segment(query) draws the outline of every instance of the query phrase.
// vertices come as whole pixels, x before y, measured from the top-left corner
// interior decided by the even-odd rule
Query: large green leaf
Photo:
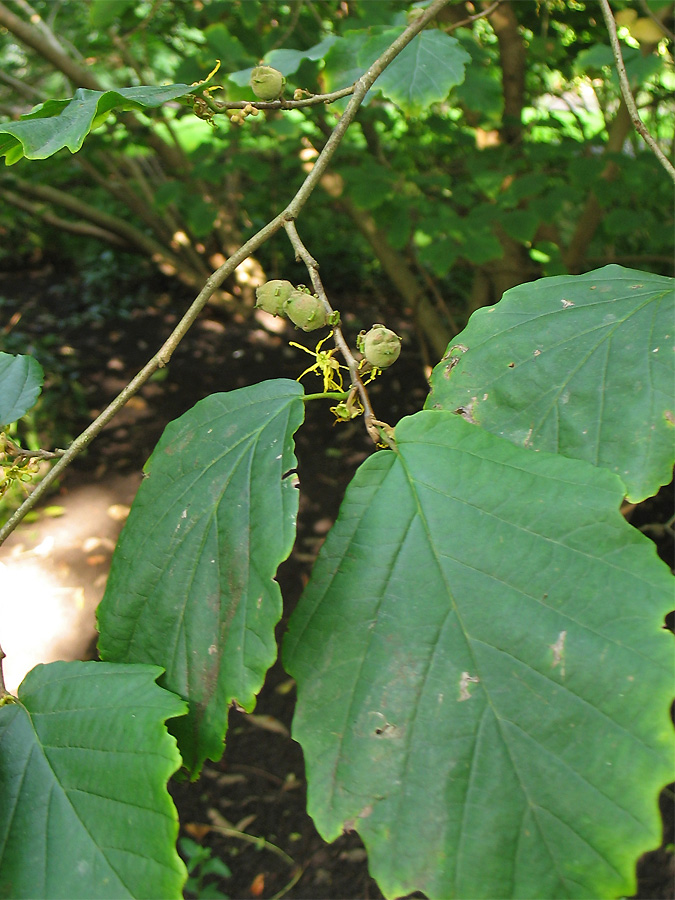
[[[434,29],[423,31],[415,37],[378,78],[373,89],[378,90],[409,115],[417,115],[432,104],[446,99],[451,89],[463,81],[465,64],[470,61],[470,57],[454,37]],[[364,71],[384,52],[399,35],[403,29],[386,29],[365,43],[358,57]]]
[[[671,479],[675,445],[673,338],[675,331],[675,280],[613,265],[580,276],[555,276],[512,288],[497,305],[477,311],[433,372],[426,406],[456,411],[490,431],[523,446],[587,460],[619,474],[628,488],[628,499],[636,502],[654,493]]]
[[[672,579],[649,541],[619,515],[623,487],[616,475],[577,460],[527,451],[476,427],[447,411],[423,411],[396,426],[397,452],[378,453],[363,464],[355,476],[290,625],[284,649],[285,665],[299,685],[293,733],[303,748],[308,767],[309,811],[323,837],[332,841],[345,829],[358,829],[367,847],[371,872],[388,898],[420,890],[431,898],[612,898],[632,892],[634,860],[660,840],[657,791],[671,776],[673,734],[669,714],[672,685],[671,638],[661,627],[672,600]]]
[[[211,395],[168,426],[146,466],[146,473],[114,554],[105,595],[99,607],[100,649],[102,658],[128,662],[152,662],[167,669],[161,683],[190,702],[189,715],[173,725],[184,760],[194,776],[206,757],[220,759],[231,701],[249,710],[277,653],[274,631],[282,610],[279,586],[273,579],[279,564],[289,555],[294,540],[298,500],[294,479],[286,474],[296,466],[292,436],[304,418],[303,389],[294,381],[280,379],[225,393]]]
[[[165,719],[184,714],[186,704],[154,683],[162,669],[148,666],[122,666],[91,662],[57,662],[33,668],[19,688],[19,701],[0,706],[0,896],[6,898],[61,898],[90,900],[102,898],[180,898],[187,871],[175,850],[178,827],[177,814],[166,788],[167,780],[181,763],[174,739],[166,732]]]
[[[0,351],[0,425],[12,423],[23,416],[35,403],[40,393],[44,377],[42,368],[38,361],[32,357],[24,355],[12,355]]]
[[[456,39],[437,30],[425,30],[415,37],[377,79],[372,91],[379,91],[408,114],[416,115],[432,104],[446,99],[451,89],[463,81],[465,65],[470,61],[470,57]],[[405,28],[375,28],[349,31],[332,46],[326,56],[325,80],[328,91],[340,89],[356,81],[402,32]]]
[[[69,100],[50,100],[17,121],[0,124],[0,157],[5,156],[6,165],[10,165],[25,157],[31,159],[45,159],[65,147],[74,153],[80,150],[85,138],[93,128],[102,123],[111,111],[139,110],[158,107],[167,102],[189,94],[199,88],[182,84],[159,86],[140,86],[102,92],[81,88],[77,89],[73,98]]]

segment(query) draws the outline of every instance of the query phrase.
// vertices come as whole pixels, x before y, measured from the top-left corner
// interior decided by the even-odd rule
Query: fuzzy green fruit
[[[294,286],[289,281],[283,280],[271,280],[256,289],[256,307],[261,308],[272,315],[277,316],[284,316],[284,304],[294,290]]]
[[[286,301],[284,307],[284,311],[290,320],[299,328],[306,332],[313,331],[326,326],[328,322],[328,314],[321,300],[310,292],[299,290],[294,290]]]
[[[391,330],[380,324],[375,324],[370,331],[359,336],[358,346],[368,362],[374,367],[381,369],[389,367],[396,361],[400,354],[402,339]]]
[[[261,65],[253,69],[251,75],[249,83],[256,97],[261,100],[266,101],[273,101],[279,99],[283,91],[286,81],[281,72],[270,66]]]

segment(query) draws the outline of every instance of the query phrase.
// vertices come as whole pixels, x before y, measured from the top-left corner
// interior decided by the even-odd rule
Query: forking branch
[[[392,447],[393,441],[387,432],[388,426],[376,419],[367,392],[362,379],[358,363],[345,339],[339,321],[332,326],[334,340],[348,367],[351,381],[350,388],[357,391],[364,413],[364,423],[370,437],[376,444],[385,443]],[[296,259],[301,260],[305,263],[315,292],[324,305],[330,316],[335,312],[329,302],[318,272],[318,263],[311,255],[299,237],[294,221],[286,221],[284,227],[296,254]]]
[[[319,182],[369,90],[382,72],[410,42],[451,0],[434,0],[424,12],[410,24],[355,83],[352,96],[310,172],[286,208],[263,227],[213,272],[168,339],[141,370],[106,408],[70,445],[35,489],[0,529],[0,545],[7,538],[66,468],[98,435],[105,426],[140,389],[157,370],[167,365],[173,353],[214,293],[233,271],[280,229],[296,219],[312,192]]]

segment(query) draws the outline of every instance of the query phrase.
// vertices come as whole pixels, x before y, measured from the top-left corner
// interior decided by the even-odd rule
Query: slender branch
[[[29,459],[52,459],[61,457],[65,451],[62,450],[50,451],[40,449],[35,451],[26,450],[22,448],[11,439],[8,435],[3,434],[4,446],[4,451],[10,458],[20,462]]]
[[[47,38],[37,27],[23,21],[6,7],[4,3],[0,3],[0,23],[25,44],[35,50],[71,81],[79,86],[95,90],[101,90],[101,85],[93,73],[76,63],[59,47],[55,45],[53,40]]]
[[[671,178],[675,183],[675,168],[662,151],[650,133],[640,117],[628,80],[617,34],[616,25],[608,0],[599,0],[605,21],[615,61],[622,94],[631,119],[636,130],[643,138]]]
[[[368,433],[376,445],[382,441],[380,432],[375,424],[376,420],[368,394],[362,380],[358,362],[352,353],[344,337],[339,323],[332,326],[334,341],[336,345],[346,362],[349,370],[351,382],[350,387],[357,389],[364,411],[364,420]],[[300,238],[294,222],[289,220],[283,224],[287,235],[295,251],[296,259],[304,262],[308,270],[314,291],[322,302],[330,316],[334,311],[329,301],[318,272],[319,264],[311,255]]]
[[[24,0],[14,0],[15,5],[20,9],[33,26],[56,52],[64,52],[63,48],[52,30],[43,19],[34,7]]]
[[[25,194],[66,209],[85,219],[90,221],[107,231],[111,231],[133,246],[137,247],[155,261],[164,261],[180,272],[181,260],[160,243],[128,223],[80,200],[66,192],[45,184],[40,184],[19,178],[13,174],[10,178],[10,184],[17,187]]]
[[[34,490],[0,529],[0,545],[16,527],[28,511],[32,509],[62,472],[98,435],[105,426],[152,375],[157,369],[166,366],[176,348],[212,295],[235,268],[282,226],[281,216],[277,216],[274,220],[262,229],[210,276],[197,297],[167,340],[143,368],[108,406],[71,444]]]
[[[654,13],[650,8],[647,0],[641,0],[641,6],[645,14],[664,32],[664,36],[668,37],[671,41],[675,41],[675,33],[665,25],[663,21],[657,16]]]
[[[268,841],[264,838],[246,833],[231,827],[214,824],[209,826],[211,830],[228,837],[236,838],[255,845],[259,848],[263,848],[269,850],[278,856],[294,869],[297,867],[297,863],[278,846]]]
[[[272,896],[271,900],[281,900],[298,882],[305,872],[306,866],[298,866],[289,882],[280,889],[277,893]]]
[[[443,29],[445,33],[449,34],[460,27],[464,27],[482,18],[490,16],[505,0],[494,0],[494,2],[479,12],[459,21],[454,22],[449,26]]]
[[[296,0],[295,7],[291,17],[291,20],[286,29],[279,35],[269,51],[269,52],[283,46],[288,37],[292,34],[296,27],[298,22],[300,13],[303,5],[303,0]]]
[[[312,169],[285,212],[285,218],[295,218],[326,170],[346,131],[353,120],[366,94],[377,78],[392,61],[410,42],[437,14],[451,0],[434,0],[421,16],[405,29],[401,34],[358,80],[354,86],[354,93]]]
[[[0,70],[0,80],[10,86],[18,93],[24,96],[31,103],[36,104],[43,101],[42,94],[38,90],[22,81],[13,77],[9,74]]]
[[[70,53],[82,63],[86,57],[67,39],[56,35],[51,24],[43,19],[39,12],[25,0],[14,0],[15,5],[23,12],[25,17],[35,26],[52,45],[57,50]],[[50,22],[53,24],[55,17],[53,8],[50,12]],[[58,10],[58,3],[54,7]]]
[[[143,368],[108,406],[72,443],[36,488],[0,529],[0,545],[6,539],[65,469],[94,439],[131,397],[135,395],[157,369],[166,366],[176,348],[214,293],[236,268],[287,223],[296,218],[323,174],[370,87],[385,68],[450,0],[434,0],[425,13],[403,32],[356,83],[353,95],[311,171],[287,207],[252,237],[207,279],[202,289],[165,343]]]
[[[132,246],[125,240],[118,235],[90,223],[82,221],[70,221],[56,215],[49,210],[28,200],[16,193],[5,189],[0,191],[0,195],[12,205],[27,212],[32,216],[39,218],[45,223],[61,231],[91,237],[119,247],[123,249],[132,250]]]
[[[324,94],[313,94],[307,97],[290,100],[281,99],[272,101],[216,101],[208,93],[209,87],[205,88],[203,92],[196,91],[192,92],[205,102],[208,107],[216,113],[232,109],[243,109],[250,107],[261,110],[297,109],[320,105],[327,105],[354,93],[354,85],[345,88]]]

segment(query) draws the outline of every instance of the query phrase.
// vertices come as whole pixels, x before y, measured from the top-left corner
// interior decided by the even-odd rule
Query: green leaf
[[[611,80],[615,88],[619,89],[619,83],[615,68],[613,51],[609,45],[595,44],[577,55],[574,65],[574,70],[579,73],[601,74],[602,68],[609,68],[611,72]],[[622,52],[627,75],[630,85],[634,88],[641,84],[661,69],[663,62],[656,56],[645,56],[636,48],[624,46]]]
[[[23,416],[35,403],[41,391],[44,375],[41,365],[32,357],[24,355],[12,355],[0,351],[0,425],[12,423]]]
[[[201,196],[197,194],[194,194],[185,198],[182,205],[184,210],[187,222],[193,235],[198,238],[204,238],[211,233],[214,223],[218,216],[218,209],[212,204],[208,202]]]
[[[500,210],[497,217],[505,232],[516,240],[523,242],[531,242],[534,237],[537,228],[540,223],[539,219],[531,210],[521,209],[514,209],[512,210]]]
[[[160,86],[141,86],[103,92],[80,88],[76,90],[73,100],[50,100],[15,122],[0,124],[0,156],[6,156],[6,165],[11,165],[23,157],[31,159],[46,159],[65,146],[73,153],[80,150],[85,138],[93,128],[102,123],[111,111],[138,110],[158,107],[167,102],[194,92],[198,87],[181,84]]]
[[[359,60],[360,55],[370,36],[369,31],[360,29],[348,32],[332,46],[326,56],[323,78],[328,92],[340,90],[351,85],[362,76],[365,70]]]
[[[467,76],[464,82],[457,86],[455,97],[460,103],[481,116],[481,120],[493,125],[499,124],[503,109],[503,96],[498,68],[494,66],[487,68],[468,66],[467,71]]]
[[[203,34],[208,50],[213,54],[215,58],[225,61],[225,65],[233,63],[230,61],[248,57],[246,51],[240,40],[229,32],[227,28],[223,22],[217,22],[205,28]],[[218,78],[226,77],[218,72]]]
[[[335,43],[341,41],[337,36],[329,35],[323,41],[304,51],[277,48],[264,56],[263,62],[275,68],[285,76],[289,76],[296,72],[303,61],[307,59],[315,61],[324,57]],[[245,68],[228,74],[227,78],[240,87],[248,86],[253,67]]]
[[[614,67],[614,59],[611,47],[606,44],[594,44],[589,47],[580,51],[576,56],[573,66],[575,73],[582,74],[589,72],[596,74],[604,68]]]
[[[464,77],[464,68],[470,57],[455,38],[436,30],[425,30],[415,38],[387,68],[377,80],[373,88],[395,103],[407,114],[416,115],[435,102],[445,100],[453,87],[461,83]],[[341,89],[355,82],[405,29],[373,27],[349,32],[332,46],[326,57],[324,77],[328,91]]]
[[[675,408],[672,389],[675,379],[672,348],[675,317],[674,279],[612,265],[578,276],[557,276],[518,286],[506,292],[499,304],[476,312],[433,372],[426,406],[457,411],[488,430],[522,446],[583,459],[618,473],[627,487],[627,496],[633,503],[653,494],[672,477],[675,424]]]
[[[357,166],[352,165],[344,167],[341,173],[350,196],[358,207],[365,210],[373,210],[380,206],[387,198],[396,193],[396,184],[389,170],[384,170],[380,163],[366,155]]]
[[[105,29],[115,22],[120,20],[128,10],[135,6],[135,0],[90,0],[88,17],[89,23],[93,28],[100,29]]]
[[[95,662],[57,662],[38,666],[27,675],[18,692],[20,701],[0,706],[0,896],[16,898],[97,898],[180,898],[187,873],[175,850],[179,822],[166,786],[168,779],[181,763],[174,740],[163,725],[166,718],[183,715],[186,704],[154,684],[161,671],[158,667],[109,665]]]
[[[205,758],[220,759],[231,701],[251,711],[266,672],[276,657],[275,627],[282,612],[280,589],[273,579],[278,566],[289,554],[294,541],[298,496],[292,477],[283,477],[296,466],[292,436],[303,420],[302,388],[295,382],[280,379],[208,397],[167,427],[146,467],[146,473],[115,551],[105,594],[98,611],[101,658],[127,662],[152,662],[167,669],[161,683],[190,702],[190,712],[173,728],[186,766],[195,776]]]
[[[273,50],[264,57],[264,62],[279,70],[286,76],[295,73],[305,58],[314,61],[324,58],[332,46],[339,38],[334,35],[329,35],[324,40],[305,51],[282,49]]]
[[[368,850],[370,871],[387,898],[418,891],[441,898],[594,898],[624,896],[634,890],[634,859],[660,841],[657,791],[671,776],[673,736],[669,715],[672,686],[671,641],[661,624],[672,603],[672,579],[649,541],[618,513],[624,490],[617,476],[583,462],[521,449],[445,411],[423,411],[396,426],[397,451],[374,454],[358,469],[290,624],[284,650],[285,667],[299,684],[292,736],[302,744],[308,769],[309,811],[324,839],[333,840],[344,830],[358,830]]]
[[[463,81],[465,64],[470,61],[470,57],[456,39],[438,30],[424,30],[414,38],[378,78],[373,89],[378,90],[408,115],[418,115],[432,104],[446,99],[451,89]],[[364,71],[385,51],[404,29],[386,29],[366,42],[358,57]]]

